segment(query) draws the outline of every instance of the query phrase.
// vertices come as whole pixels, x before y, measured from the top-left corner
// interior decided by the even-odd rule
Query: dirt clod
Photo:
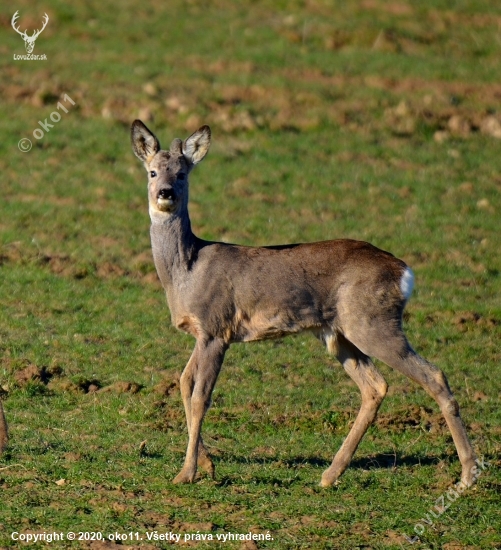
[[[163,396],[167,397],[179,391],[180,385],[180,372],[176,372],[171,374],[162,379],[154,388],[155,392]]]
[[[19,386],[24,386],[30,382],[39,382],[46,385],[54,376],[59,376],[62,374],[62,370],[59,366],[49,367],[43,366],[39,367],[34,364],[29,364],[28,366],[21,370],[14,373],[14,378]]]
[[[110,392],[119,394],[126,393],[137,394],[143,386],[134,382],[122,381],[118,381],[110,385],[103,387],[100,391],[103,393]]]

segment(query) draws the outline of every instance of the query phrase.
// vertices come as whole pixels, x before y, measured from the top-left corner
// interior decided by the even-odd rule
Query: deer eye
[[[182,181],[185,180],[185,176],[186,177],[184,173],[179,173],[178,175],[178,179]]]
[[[153,178],[157,176],[157,172],[155,171],[150,171],[150,176]]]

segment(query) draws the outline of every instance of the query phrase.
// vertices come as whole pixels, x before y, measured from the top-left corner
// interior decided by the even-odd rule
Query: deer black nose
[[[174,200],[175,198],[175,194],[172,188],[163,188],[165,189],[161,189],[158,193],[158,198],[169,200]]]

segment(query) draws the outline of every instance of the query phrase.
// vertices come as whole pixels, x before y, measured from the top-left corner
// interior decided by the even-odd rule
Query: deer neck
[[[183,209],[181,212],[168,216],[157,213],[151,213],[151,226],[150,230],[152,249],[156,269],[163,286],[167,291],[172,285],[174,280],[178,280],[190,270],[196,258],[198,247],[198,240],[191,230],[191,224],[187,210]]]

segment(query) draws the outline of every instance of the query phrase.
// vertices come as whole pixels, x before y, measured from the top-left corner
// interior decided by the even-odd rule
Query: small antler
[[[15,24],[19,16],[19,11],[17,10],[13,16],[11,22],[11,24],[14,30],[20,34],[23,38],[23,39],[27,37],[26,32],[21,32],[18,27],[15,26]]]
[[[44,16],[43,25],[41,29],[37,31],[34,31],[33,36],[31,37],[33,40],[37,38],[39,35],[45,28],[49,20],[49,18],[47,14],[45,12]]]

